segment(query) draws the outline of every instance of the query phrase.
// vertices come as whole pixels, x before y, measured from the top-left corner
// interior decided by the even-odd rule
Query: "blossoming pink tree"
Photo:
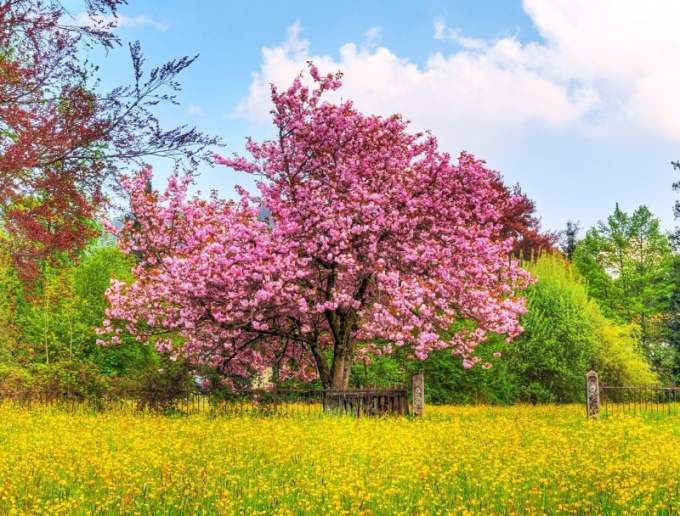
[[[135,216],[117,232],[124,250],[140,255],[135,284],[112,283],[108,295],[111,305],[102,331],[117,341],[121,322],[142,341],[169,331],[186,338],[182,351],[191,359],[235,375],[249,376],[273,365],[281,377],[320,378],[325,388],[347,389],[351,362],[406,346],[414,358],[425,359],[432,350],[450,348],[468,368],[478,361],[473,348],[491,331],[512,337],[521,332],[517,316],[524,311],[524,303],[515,293],[529,283],[529,275],[507,256],[512,242],[499,240],[499,193],[491,186],[496,174],[464,152],[454,164],[448,154],[439,152],[436,139],[431,134],[411,134],[399,114],[386,118],[361,114],[349,101],[336,105],[321,100],[325,92],[339,88],[339,74],[322,76],[310,65],[314,88],[304,86],[300,77],[284,92],[272,87],[273,114],[279,137],[272,141],[247,143],[251,157],[216,158],[220,164],[260,177],[258,196],[240,190],[241,202],[187,197],[188,180],[173,176],[165,193],[149,192],[150,169],[124,182]],[[470,322],[450,339],[441,336],[461,319]],[[160,337],[155,344],[162,349],[170,345]]]

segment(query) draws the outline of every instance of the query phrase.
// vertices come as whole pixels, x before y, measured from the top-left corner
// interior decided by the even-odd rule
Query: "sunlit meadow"
[[[350,515],[511,514],[676,514],[678,510],[680,467],[680,418],[676,416],[613,415],[597,421],[586,421],[583,406],[449,407],[429,407],[425,418],[354,418],[337,416],[277,417],[169,417],[149,415],[67,413],[47,410],[30,410],[0,405],[0,514],[222,514],[273,515],[341,514]]]

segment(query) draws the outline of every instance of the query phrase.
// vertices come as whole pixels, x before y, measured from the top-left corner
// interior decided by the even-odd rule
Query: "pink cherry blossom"
[[[411,133],[399,114],[386,118],[359,113],[349,101],[336,105],[321,100],[326,92],[340,87],[340,74],[323,76],[312,66],[310,73],[316,88],[304,87],[300,77],[285,92],[272,87],[273,115],[278,134],[276,140],[246,143],[252,158],[215,156],[217,163],[258,178],[259,194],[241,191],[240,202],[187,196],[190,177],[172,176],[165,191],[147,191],[153,174],[149,168],[123,181],[134,215],[117,233],[122,250],[140,257],[132,284],[113,281],[108,291],[109,306],[103,332],[125,327],[145,342],[165,333],[184,336],[183,353],[194,362],[219,369],[231,375],[250,376],[272,365],[281,378],[294,377],[306,380],[319,376],[326,387],[346,388],[352,361],[407,347],[416,358],[425,359],[433,350],[449,348],[462,359],[466,369],[479,361],[473,350],[492,331],[511,338],[521,332],[517,316],[525,311],[523,300],[516,294],[530,282],[529,275],[507,256],[512,242],[499,239],[500,197],[492,185],[496,174],[465,152],[454,162],[438,149],[437,139],[429,133]],[[453,335],[447,331],[461,319],[470,323]]]

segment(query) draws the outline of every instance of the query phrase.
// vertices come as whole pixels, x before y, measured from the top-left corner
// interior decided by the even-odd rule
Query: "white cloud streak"
[[[203,114],[203,111],[201,107],[195,104],[191,104],[187,107],[186,112],[186,114],[190,116],[201,115]]]
[[[146,26],[150,26],[158,30],[163,31],[168,30],[168,25],[162,22],[156,21],[146,15],[142,15],[134,17],[130,17],[119,15],[116,17],[110,16],[97,18],[97,22],[108,23],[113,22],[115,27],[120,28],[134,28]],[[76,25],[88,26],[93,24],[93,20],[89,17],[87,13],[79,13],[75,18]]]
[[[452,41],[467,49],[480,50],[487,47],[487,43],[485,40],[467,37],[462,36],[460,29],[452,29],[447,26],[442,18],[437,18],[434,22],[434,30],[435,28],[434,39],[442,41]]]

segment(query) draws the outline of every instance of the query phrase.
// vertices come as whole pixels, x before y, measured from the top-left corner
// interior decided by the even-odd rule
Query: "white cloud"
[[[159,22],[150,18],[150,17],[144,15],[138,16],[133,18],[119,15],[118,18],[118,26],[121,27],[132,28],[142,26],[150,26],[158,30],[163,31],[168,30],[168,25],[163,22]]]
[[[487,41],[465,37],[461,29],[447,27],[442,19],[433,20],[433,37],[441,41],[450,41],[458,45],[449,52],[438,52],[431,55],[424,66],[418,66],[383,46],[348,43],[340,48],[338,58],[311,54],[309,42],[301,38],[301,27],[298,22],[289,28],[287,40],[279,46],[263,49],[263,61],[260,71],[254,74],[248,97],[240,103],[236,114],[258,121],[269,121],[269,83],[286,86],[306,67],[305,62],[312,59],[322,72],[342,70],[344,74],[342,96],[353,100],[359,109],[382,114],[400,112],[412,120],[416,129],[431,128],[450,149],[466,149],[480,156],[496,155],[515,144],[531,131],[575,132],[586,138],[625,142],[642,138],[655,138],[680,144],[680,36],[674,22],[680,17],[680,3],[675,0],[649,0],[645,3],[629,0],[524,0],[524,8],[544,40],[525,44],[510,36],[500,36]]]
[[[376,48],[378,46],[378,42],[382,34],[380,27],[370,27],[365,33],[364,38],[365,38],[363,46],[372,49]]]
[[[78,14],[75,18],[76,25],[87,26],[93,25],[94,21],[106,24],[113,22],[115,28],[135,28],[145,26],[150,26],[158,30],[163,31],[167,30],[168,25],[162,22],[156,21],[146,15],[142,15],[134,17],[130,17],[119,15],[117,17],[109,16],[98,16],[93,20],[88,14],[83,12]]]
[[[452,41],[467,49],[474,49],[478,50],[487,47],[487,43],[485,40],[467,37],[462,36],[460,29],[452,29],[447,26],[442,18],[437,18],[434,22],[434,30],[435,28],[434,38],[441,41]]]
[[[201,107],[195,104],[191,104],[187,107],[186,112],[186,114],[191,116],[196,115],[201,115],[203,114],[202,109]]]

